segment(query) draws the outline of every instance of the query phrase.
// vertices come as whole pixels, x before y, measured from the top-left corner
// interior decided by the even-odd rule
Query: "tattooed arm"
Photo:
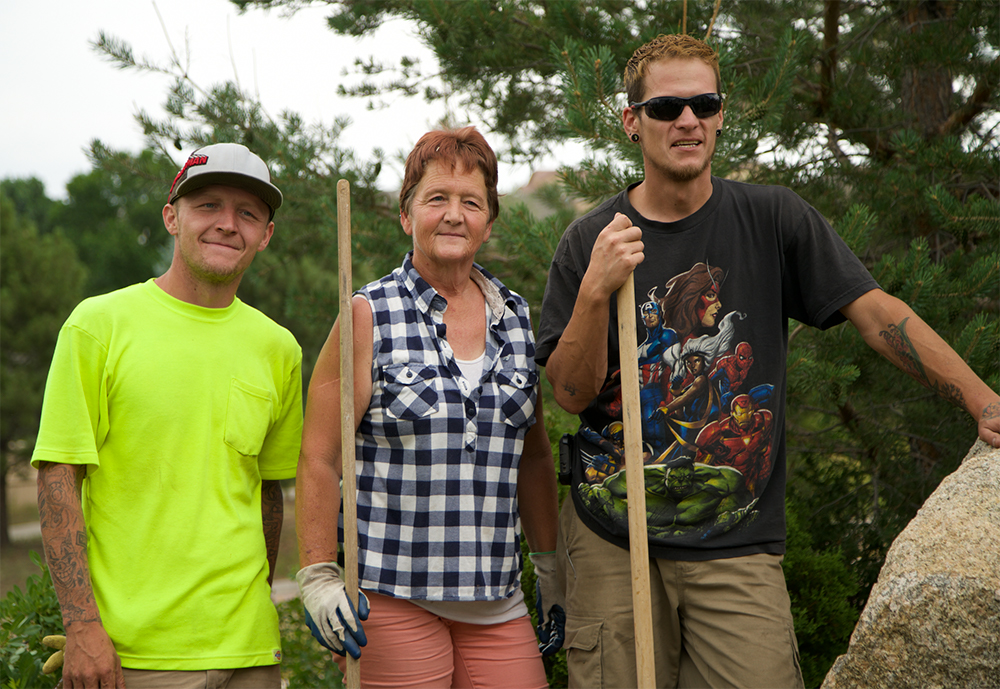
[[[268,584],[272,585],[277,561],[283,518],[283,496],[279,481],[275,480],[263,480],[262,485],[262,498],[261,502],[262,508],[263,526],[269,569]]]
[[[39,467],[37,480],[39,511],[44,550],[63,618],[67,638],[62,686],[76,688],[125,687],[120,660],[103,626],[92,588],[87,553],[87,538],[79,491],[86,471],[86,467],[42,462]]]
[[[1000,396],[983,382],[947,343],[903,302],[876,288],[841,309],[870,346],[916,380],[967,412],[976,420],[980,438],[993,447],[1000,447]]]

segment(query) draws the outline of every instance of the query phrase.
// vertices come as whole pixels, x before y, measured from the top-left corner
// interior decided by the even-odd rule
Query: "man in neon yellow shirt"
[[[45,550],[68,636],[62,682],[65,687],[280,687],[278,616],[269,596],[284,509],[278,480],[295,476],[302,424],[301,351],[292,334],[235,297],[238,285],[256,253],[265,249],[274,233],[273,214],[283,200],[262,160],[243,146],[222,142],[195,151],[175,179],[163,211],[164,225],[175,240],[171,267],[160,277],[82,302],[62,327],[50,371],[32,464],[38,468],[40,518]]]

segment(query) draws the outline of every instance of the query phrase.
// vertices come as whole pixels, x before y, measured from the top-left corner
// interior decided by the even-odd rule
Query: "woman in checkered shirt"
[[[337,557],[341,473],[338,323],[321,352],[310,384],[296,491],[296,517],[302,568],[297,576],[314,637],[338,654],[342,670],[345,652],[361,659],[361,683],[367,687],[546,687],[541,656],[562,647],[564,616],[554,570],[558,498],[552,456],[543,421],[528,304],[474,261],[499,212],[496,156],[474,127],[424,134],[408,157],[400,199],[402,228],[414,241],[400,268],[359,290],[353,298],[357,499],[358,505],[360,608],[356,613],[345,595]],[[522,523],[537,575],[540,618],[537,643],[520,585]]]

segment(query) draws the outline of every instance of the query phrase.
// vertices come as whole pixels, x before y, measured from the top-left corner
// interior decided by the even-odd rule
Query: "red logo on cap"
[[[172,196],[174,189],[190,167],[200,165],[204,165],[208,163],[208,155],[191,155],[177,175],[172,183],[168,197]]]

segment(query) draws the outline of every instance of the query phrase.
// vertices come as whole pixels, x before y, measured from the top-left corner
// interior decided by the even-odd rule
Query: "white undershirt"
[[[470,360],[459,359],[456,355],[455,360],[459,368],[466,383],[474,389],[478,387],[481,380],[484,368],[485,358],[485,345],[484,350],[476,359]],[[484,304],[487,333],[489,330],[491,311],[489,301],[484,299]],[[463,390],[467,395],[469,391],[467,387],[463,385]]]
[[[481,382],[484,367],[485,357],[485,349],[481,355],[473,360],[463,360],[456,357],[456,362],[465,380],[474,387],[478,387],[480,380]]]

